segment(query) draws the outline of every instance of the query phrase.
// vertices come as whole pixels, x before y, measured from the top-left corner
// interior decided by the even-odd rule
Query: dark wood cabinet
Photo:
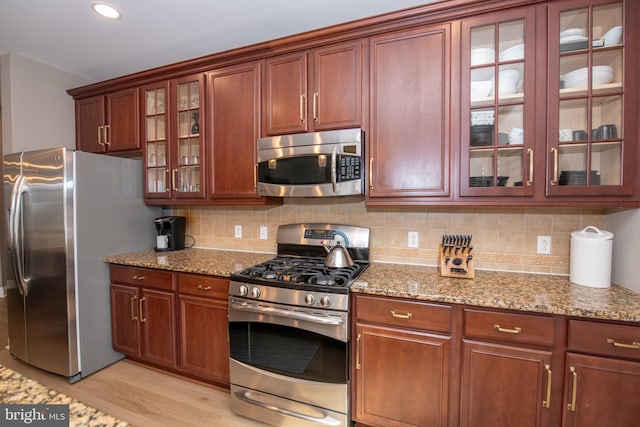
[[[435,333],[431,331],[449,331],[451,327],[451,307],[410,302],[397,299],[381,298],[357,295],[355,300],[356,312],[354,364],[355,392],[352,401],[354,406],[353,417],[358,423],[374,426],[447,426],[448,422],[450,379],[451,337],[448,333]]]
[[[227,301],[229,281],[227,278],[180,273],[178,277],[179,300],[180,346],[179,370],[189,374],[225,385],[229,385],[229,360],[228,321],[228,305]]]
[[[111,265],[110,269],[111,281],[110,291],[111,295],[111,313],[113,344],[114,349],[134,358],[159,366],[170,368],[175,368],[177,359],[176,354],[176,335],[175,298],[173,273]]]
[[[447,200],[450,195],[450,167],[451,145],[450,128],[451,84],[451,35],[450,24],[441,24],[377,36],[370,39],[369,101],[370,107],[370,129],[368,135],[369,159],[369,180],[368,203],[385,198],[393,199],[419,197],[436,197]]]
[[[568,349],[565,372],[564,408],[563,427],[593,427],[607,425],[619,427],[629,427],[637,425],[640,405],[640,396],[637,391],[640,384],[640,328],[636,326],[574,320],[569,320]]]
[[[76,100],[76,145],[79,150],[97,153],[111,153],[116,154],[140,150],[139,103],[138,88],[132,88],[97,96]]]
[[[320,130],[358,127],[362,126],[362,50],[361,41],[331,45],[308,51],[302,51],[265,59],[265,78],[263,102],[264,135],[275,135]]]
[[[207,138],[208,155],[209,191],[208,197],[212,199],[247,200],[260,201],[257,191],[256,162],[256,142],[260,135],[260,114],[261,62],[253,62],[224,68],[207,73],[207,99],[209,124]]]

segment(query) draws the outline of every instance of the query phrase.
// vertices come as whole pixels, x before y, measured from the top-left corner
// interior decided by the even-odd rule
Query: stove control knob
[[[248,287],[244,285],[240,285],[239,290],[240,297],[241,296],[246,296],[248,293]]]
[[[325,308],[327,308],[330,306],[331,302],[330,297],[328,296],[322,296],[320,300],[320,305]]]
[[[257,298],[260,297],[261,293],[261,292],[260,288],[256,287],[253,287],[251,290],[251,295],[253,298]]]
[[[311,306],[314,304],[315,300],[315,298],[313,294],[307,294],[304,299],[306,304],[310,306]]]

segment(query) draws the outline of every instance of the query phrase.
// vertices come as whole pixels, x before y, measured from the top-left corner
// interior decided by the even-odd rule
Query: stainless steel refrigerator
[[[74,382],[120,359],[122,355],[112,349],[110,314],[108,265],[102,261],[105,256],[153,247],[155,242],[154,218],[161,215],[160,209],[145,206],[143,202],[142,171],[141,161],[58,148],[5,155],[4,160],[4,196],[8,258],[4,270],[9,326],[9,347],[12,355],[38,368],[68,377],[70,382]]]

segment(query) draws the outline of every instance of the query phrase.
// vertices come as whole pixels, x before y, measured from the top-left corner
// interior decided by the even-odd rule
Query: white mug
[[[569,141],[573,140],[573,129],[560,129],[559,132],[559,140],[562,141]]]
[[[166,249],[168,246],[168,242],[169,236],[167,235],[160,235],[155,239],[157,240],[156,244],[156,248],[159,249]]]

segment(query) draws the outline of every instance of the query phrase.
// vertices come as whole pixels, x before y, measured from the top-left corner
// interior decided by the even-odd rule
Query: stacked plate
[[[475,48],[471,50],[471,64],[472,66],[476,65],[481,64],[491,63],[495,61],[495,53],[494,49],[488,48]]]
[[[470,187],[493,187],[493,176],[471,176],[470,179]],[[497,186],[505,186],[507,181],[509,177],[507,176],[497,176]]]
[[[499,61],[509,61],[523,59],[524,57],[524,44],[520,43],[510,47],[500,52],[499,57]]]
[[[561,82],[564,88],[580,88],[587,87],[588,77],[588,67],[584,67],[565,74],[561,76]],[[595,86],[603,85],[612,82],[614,75],[613,68],[609,66],[592,66],[592,85]]]
[[[493,145],[494,141],[494,124],[488,125],[472,125],[470,133],[470,146],[484,146]]]
[[[583,170],[570,170],[568,171],[562,171],[559,177],[559,185],[587,185],[587,172]],[[591,185],[600,185],[601,177],[597,171],[591,171]]]

